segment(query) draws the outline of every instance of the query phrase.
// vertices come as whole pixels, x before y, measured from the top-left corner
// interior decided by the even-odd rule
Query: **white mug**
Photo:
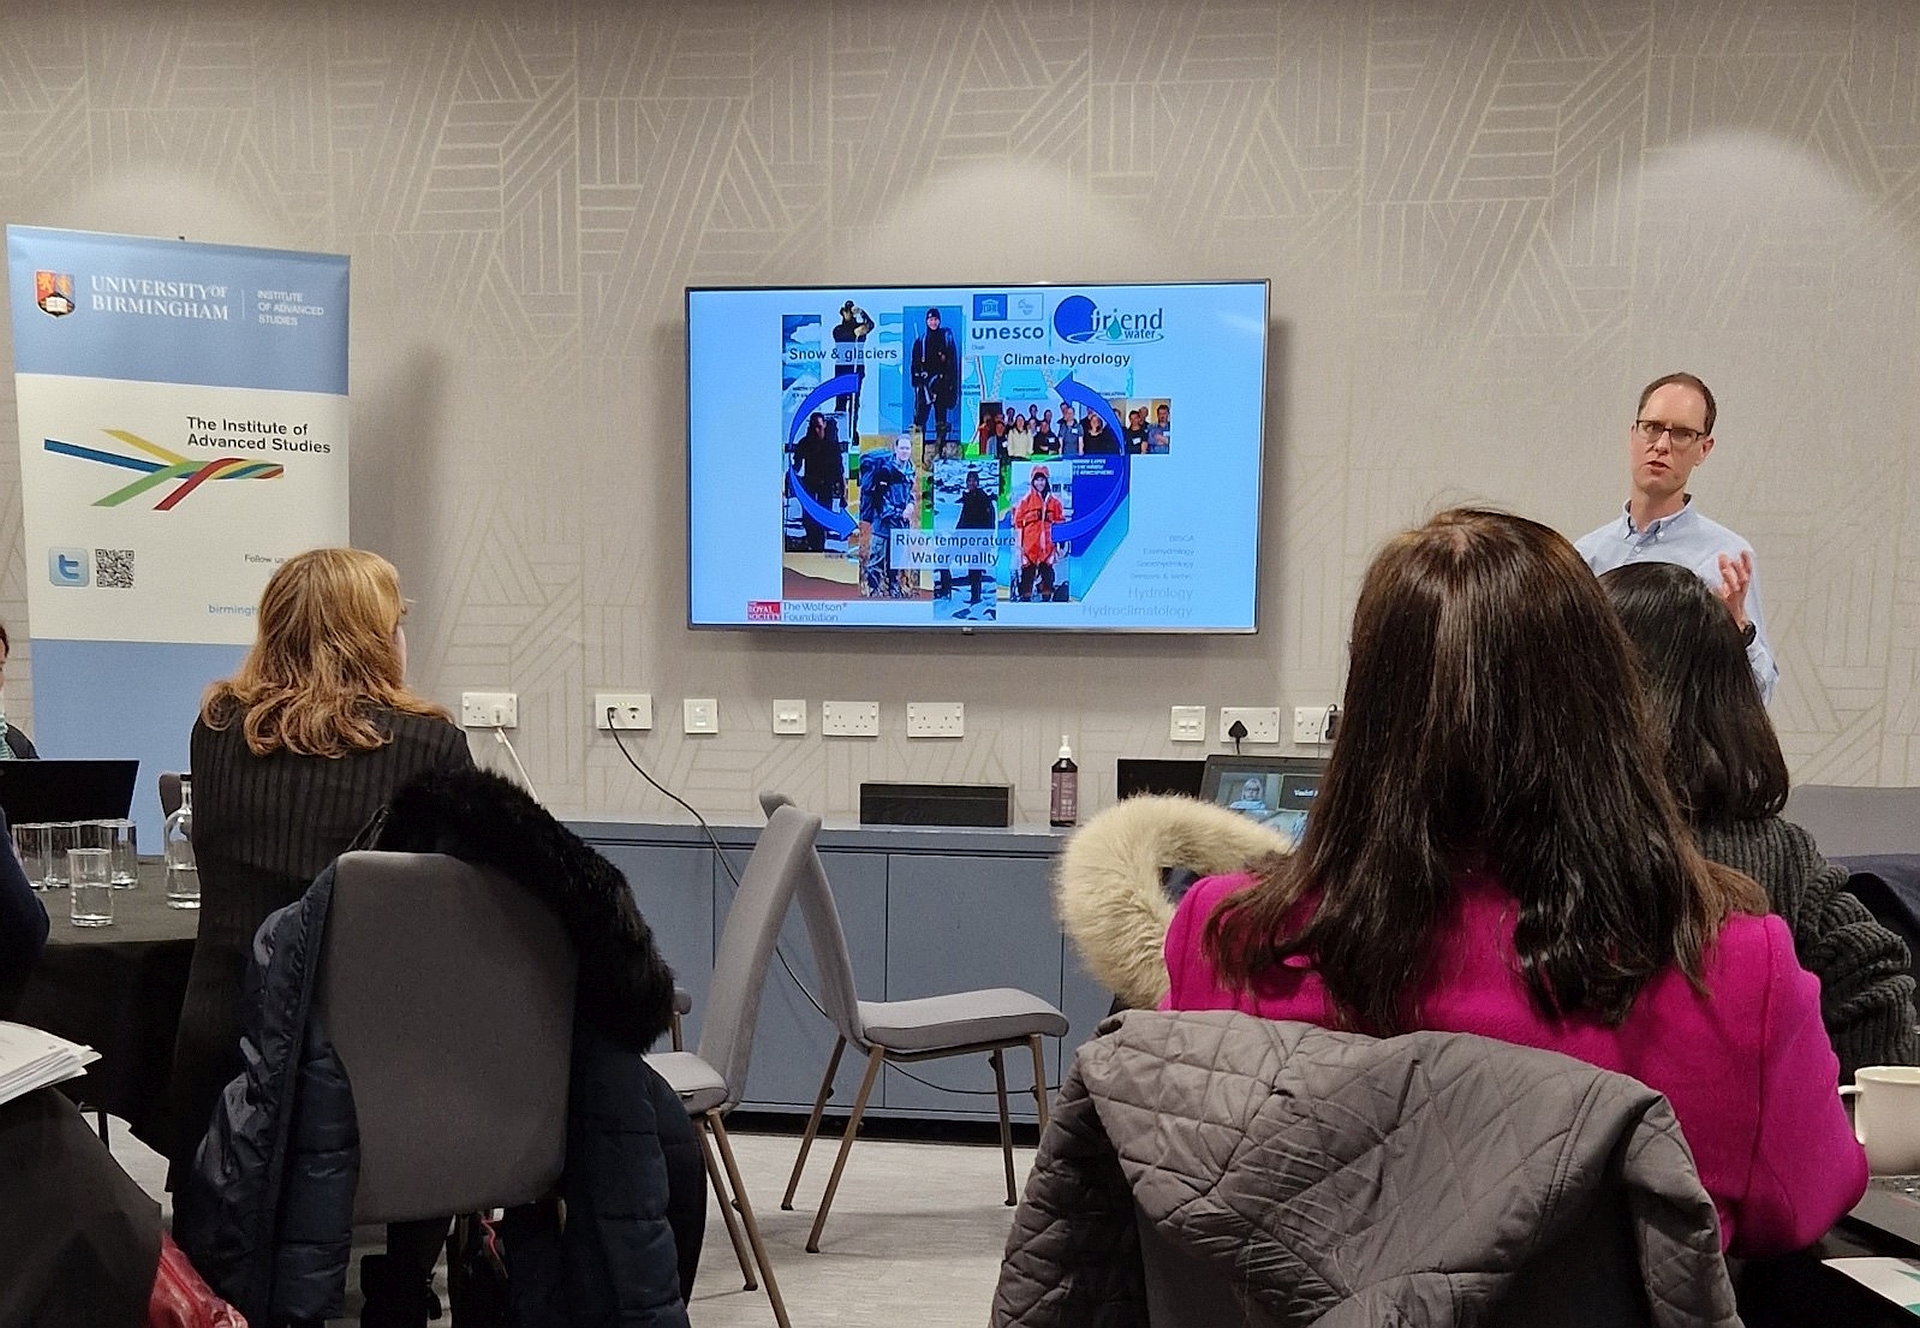
[[[1869,1066],[1857,1070],[1854,1084],[1840,1087],[1841,1096],[1858,1095],[1853,1122],[1856,1137],[1865,1149],[1870,1171],[1874,1175],[1900,1175],[1920,1173],[1920,1067],[1892,1066]]]

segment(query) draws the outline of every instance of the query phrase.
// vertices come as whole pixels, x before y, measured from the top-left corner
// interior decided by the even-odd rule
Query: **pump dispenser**
[[[1051,768],[1050,806],[1049,810],[1050,824],[1056,827],[1073,826],[1077,820],[1077,769],[1067,737],[1063,735],[1057,760]]]

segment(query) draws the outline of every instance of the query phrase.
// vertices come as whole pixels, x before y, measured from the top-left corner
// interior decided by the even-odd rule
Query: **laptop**
[[[119,820],[129,815],[139,764],[135,759],[37,759],[0,761],[0,806],[11,825],[66,821]]]
[[[1243,814],[1282,833],[1297,844],[1304,833],[1308,816],[1326,767],[1325,758],[1214,754],[1207,757],[1200,797]]]
[[[1117,762],[1117,795],[1122,799],[1142,795],[1182,795],[1190,797],[1200,797],[1205,763],[1201,760],[1120,758]]]

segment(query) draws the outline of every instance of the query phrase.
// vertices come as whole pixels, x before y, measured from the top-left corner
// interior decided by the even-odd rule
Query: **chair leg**
[[[990,1061],[995,1075],[1000,1135],[1004,1163],[1008,1206],[1015,1206],[1017,1202],[1009,1109],[1007,1094],[1003,1054],[1001,1049],[997,1048],[990,1053]]]
[[[721,1119],[718,1110],[707,1113],[706,1118],[710,1126],[732,1190],[739,1207],[740,1215],[755,1261],[758,1265],[779,1328],[791,1328],[786,1309]]]
[[[719,1166],[713,1152],[706,1116],[698,1119],[696,1131],[704,1163],[715,1194],[719,1202],[724,1223],[744,1278],[744,1290],[752,1291],[758,1288],[752,1261],[735,1215],[734,1205],[723,1180]]]
[[[1038,1127],[1043,1133],[1049,1123],[1049,1097],[1042,1039],[1039,1035],[1032,1035],[1028,1040],[1032,1052],[1034,1064],[1034,1092],[1038,1113]]]
[[[683,1037],[683,1027],[681,1017],[677,1010],[670,1014],[670,1045],[672,1050],[677,1051],[684,1050]]]
[[[794,1198],[804,1165],[818,1130],[837,1070],[847,1043],[845,1037],[839,1037],[826,1068],[811,1115],[805,1128],[791,1175],[780,1205],[783,1211],[792,1211]]]
[[[866,1105],[884,1058],[884,1051],[877,1046],[870,1049],[867,1067],[857,1096],[843,1134],[839,1150],[806,1245],[808,1253],[818,1253],[820,1237]]]

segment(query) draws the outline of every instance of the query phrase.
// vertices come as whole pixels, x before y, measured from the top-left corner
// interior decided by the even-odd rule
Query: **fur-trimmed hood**
[[[1204,876],[1238,872],[1267,855],[1290,852],[1293,843],[1284,835],[1233,811],[1186,796],[1141,796],[1125,800],[1094,817],[1068,840],[1055,867],[1055,910],[1089,972],[1132,1008],[1155,1008],[1169,990],[1163,946],[1175,906],[1163,886],[1163,870],[1182,867]]]
[[[665,1032],[671,1020],[674,976],[660,954],[621,871],[553,817],[521,787],[496,774],[471,768],[433,770],[399,789],[355,846],[405,852],[442,853],[499,871],[545,900],[557,912],[577,951],[579,967],[575,1014],[623,1047],[643,1051]]]

